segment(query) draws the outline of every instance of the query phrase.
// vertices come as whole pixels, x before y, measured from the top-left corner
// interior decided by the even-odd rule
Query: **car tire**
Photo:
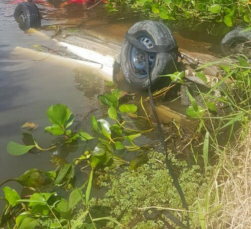
[[[21,30],[25,31],[31,28],[39,28],[41,25],[41,16],[39,10],[35,4],[33,3],[25,2],[21,2],[23,3],[19,3],[15,9],[14,16],[15,19],[18,23]]]
[[[244,29],[239,27],[231,31],[227,34],[225,36],[221,42],[221,48],[224,55],[226,56],[230,55],[243,54],[250,58],[251,58],[251,31],[244,31]]]
[[[159,77],[160,75],[165,74],[172,73],[176,71],[176,67],[178,55],[177,49],[177,44],[175,39],[171,32],[163,23],[154,21],[146,20],[147,21],[142,21],[135,24],[129,29],[128,33],[132,35],[144,45],[148,49],[155,45],[159,45],[174,48],[175,51],[171,51],[170,53],[149,53],[149,62],[150,74],[152,86],[156,85],[163,77]],[[121,69],[124,76],[127,81],[131,85],[135,88],[144,90],[148,88],[149,80],[146,71],[146,67],[145,56],[143,52],[139,50],[134,46],[125,38],[121,50]]]

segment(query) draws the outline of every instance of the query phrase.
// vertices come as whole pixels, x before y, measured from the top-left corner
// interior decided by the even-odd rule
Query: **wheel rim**
[[[145,54],[145,53],[139,49],[135,48],[137,47],[132,46],[130,52],[130,63],[133,70],[137,78],[143,78],[147,77]],[[152,48],[154,44],[152,40],[148,37],[145,35],[141,36],[140,36],[136,39],[138,40],[148,49]],[[149,67],[150,73],[153,68],[155,63],[155,54],[153,53],[149,53],[148,64],[149,62]]]
[[[26,20],[26,17],[24,13],[22,11],[18,16],[18,18],[17,19],[19,24],[23,24]]]

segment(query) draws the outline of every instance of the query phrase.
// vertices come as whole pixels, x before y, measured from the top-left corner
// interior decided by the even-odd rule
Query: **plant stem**
[[[126,131],[127,130],[139,133],[147,133],[152,131],[153,130],[155,129],[153,128],[147,130],[139,131],[141,130],[136,130],[122,126],[122,129],[123,127]]]
[[[10,181],[18,181],[14,178],[10,178],[12,179],[9,179],[5,181],[0,184],[0,187],[6,183]]]
[[[143,101],[142,96],[140,100],[141,106],[145,114],[146,118],[148,121],[150,126],[152,126],[152,123],[149,118],[147,113],[143,104]]]
[[[57,147],[54,145],[46,149],[41,148],[36,142],[35,145],[35,146],[38,150],[43,151],[48,151],[55,148]]]
[[[94,228],[97,229],[95,225],[92,217],[89,211],[88,213]]]
[[[62,229],[63,229],[63,227],[60,222],[59,220],[49,205],[48,203],[47,206],[50,210],[56,220]]]

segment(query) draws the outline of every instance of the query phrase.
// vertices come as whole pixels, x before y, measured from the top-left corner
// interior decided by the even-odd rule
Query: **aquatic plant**
[[[161,153],[155,152],[161,150],[157,144],[154,150],[149,150],[149,146],[141,146],[138,140],[143,134],[153,130],[153,126],[146,112],[141,98],[141,112],[147,116],[138,115],[140,108],[133,103],[121,102],[123,93],[115,88],[107,93],[99,96],[100,101],[106,106],[107,112],[102,119],[92,116],[90,121],[93,128],[92,135],[81,130],[72,131],[74,116],[67,106],[61,104],[53,105],[47,110],[47,115],[52,125],[44,129],[49,133],[57,137],[61,135],[62,139],[60,144],[69,145],[77,141],[93,142],[91,147],[70,163],[53,157],[54,163],[58,166],[52,171],[44,171],[34,168],[27,171],[19,177],[8,180],[0,185],[5,185],[9,181],[16,181],[29,190],[29,195],[22,196],[14,190],[7,186],[3,187],[5,204],[0,221],[0,227],[19,228],[142,228],[184,227],[187,217],[187,211],[182,208],[182,204],[178,194],[166,169],[165,156]],[[239,142],[243,141],[250,132],[248,124],[250,117],[251,93],[251,70],[248,60],[243,55],[232,62],[223,62],[211,63],[198,67],[198,73],[207,66],[217,64],[221,69],[221,78],[208,92],[199,92],[201,98],[198,102],[196,97],[189,92],[187,94],[190,104],[187,110],[187,116],[198,121],[194,132],[188,140],[178,123],[173,123],[172,134],[168,139],[174,140],[179,137],[182,141],[187,140],[182,147],[176,147],[168,151],[168,156],[174,167],[189,206],[189,216],[191,228],[226,228],[230,224],[228,211],[233,205],[227,201],[228,189],[232,192],[235,180],[229,183],[230,178],[233,178],[231,168],[235,173],[236,163],[227,149],[232,146],[230,138],[236,137]],[[8,144],[7,148],[10,154],[17,156],[33,151],[49,151],[58,148],[58,144],[53,144],[47,149],[42,149],[30,134],[34,143],[28,146],[12,142]],[[88,175],[83,175],[84,182],[80,184],[76,182],[76,171],[80,169]],[[127,155],[132,151],[137,152],[130,163],[120,156],[122,151]],[[105,192],[103,197],[94,197],[93,189],[99,187]],[[182,75],[178,73],[172,77],[177,83],[186,83]],[[182,154],[185,147],[193,156],[188,160],[184,160]],[[223,134],[227,141],[223,143],[218,139]],[[242,133],[236,133],[236,125],[241,127]],[[221,96],[216,96],[213,92],[220,89]],[[138,129],[140,120],[144,123],[143,128]],[[249,193],[247,183],[245,183],[245,193]],[[242,164],[242,159],[238,158],[238,163]],[[239,217],[237,222],[242,222]],[[230,157],[231,161],[225,159]]]
[[[160,17],[161,19],[174,21],[172,20],[190,19],[200,21],[206,21],[223,22],[226,26],[231,27],[234,25],[241,23],[249,24],[250,26],[251,21],[250,14],[251,16],[250,0],[212,0],[208,1],[200,0],[196,1],[188,0],[169,0],[165,1],[141,0],[124,0],[126,1],[109,0],[110,4],[106,7],[111,10],[116,9],[116,4],[119,4],[123,3],[131,5],[135,8],[149,12],[156,16]]]
[[[94,116],[90,117],[93,129],[97,134],[95,138],[89,134],[81,130],[74,132],[70,129],[75,117],[67,106],[60,104],[50,106],[47,111],[47,115],[52,125],[45,128],[45,131],[55,136],[63,136],[63,142],[61,143],[66,145],[78,140],[83,141],[89,141],[98,139],[92,150],[84,152],[80,157],[75,159],[71,164],[53,157],[54,164],[57,164],[55,171],[42,171],[35,168],[27,171],[20,177],[7,180],[0,185],[1,186],[10,181],[15,181],[23,186],[33,190],[34,193],[25,198],[21,198],[17,192],[7,186],[3,188],[5,199],[7,203],[1,217],[0,224],[2,226],[6,224],[20,228],[33,228],[38,227],[61,228],[79,228],[83,227],[96,228],[94,222],[101,220],[110,220],[120,225],[116,220],[108,216],[92,218],[89,208],[89,200],[91,192],[94,172],[98,166],[108,166],[108,163],[113,164],[121,165],[128,162],[115,155],[115,150],[126,149],[130,151],[138,150],[141,148],[135,144],[134,140],[139,137],[141,132],[147,132],[152,130],[144,130],[134,129],[126,127],[128,122],[122,118],[123,115],[132,114],[135,119],[136,117],[137,106],[132,104],[123,104],[119,105],[119,99],[121,95],[121,91],[117,90],[112,90],[111,94],[100,95],[99,98],[102,103],[109,106],[108,113],[108,117],[115,123],[111,125],[106,119],[98,119]],[[88,165],[86,167],[89,174],[87,181],[79,188],[74,188],[69,195],[68,199],[59,196],[55,191],[51,192],[42,192],[47,188],[54,189],[58,187],[68,190],[75,187],[74,181],[76,166],[81,165],[82,167],[84,162]],[[11,142],[6,146],[9,153],[15,156],[19,156],[29,152],[35,149],[39,151],[48,151],[53,150],[60,146],[56,144],[46,149],[41,148],[35,140],[33,136],[29,134],[35,144],[29,145],[24,145],[13,142]],[[137,162],[131,163],[131,170],[135,169],[141,161]],[[83,212],[76,210],[77,206],[81,208]]]

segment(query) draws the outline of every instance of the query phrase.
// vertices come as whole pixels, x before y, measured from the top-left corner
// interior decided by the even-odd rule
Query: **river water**
[[[13,141],[23,144],[21,126],[27,122],[32,122],[40,126],[32,132],[35,137],[41,146],[45,148],[50,146],[52,139],[50,135],[44,133],[44,127],[50,124],[46,116],[46,110],[50,105],[61,103],[67,105],[75,115],[75,126],[82,121],[83,117],[90,111],[98,108],[98,104],[97,95],[103,92],[104,86],[104,81],[87,69],[81,68],[77,65],[51,59],[50,57],[42,59],[31,56],[24,52],[20,52],[17,47],[30,48],[38,44],[53,48],[55,44],[49,37],[40,33],[31,34],[27,34],[20,30],[17,23],[11,15],[14,11],[15,5],[8,5],[6,0],[2,0],[0,4],[0,105],[0,183],[7,179],[17,177],[28,169],[36,167],[45,170],[55,168],[50,161],[50,155],[48,152],[36,154],[29,154],[18,157],[12,156],[7,153],[6,146],[8,142]],[[53,24],[67,21],[53,19],[49,21],[48,14],[46,20],[42,20],[42,24]],[[13,182],[8,184],[12,187],[22,188]]]

